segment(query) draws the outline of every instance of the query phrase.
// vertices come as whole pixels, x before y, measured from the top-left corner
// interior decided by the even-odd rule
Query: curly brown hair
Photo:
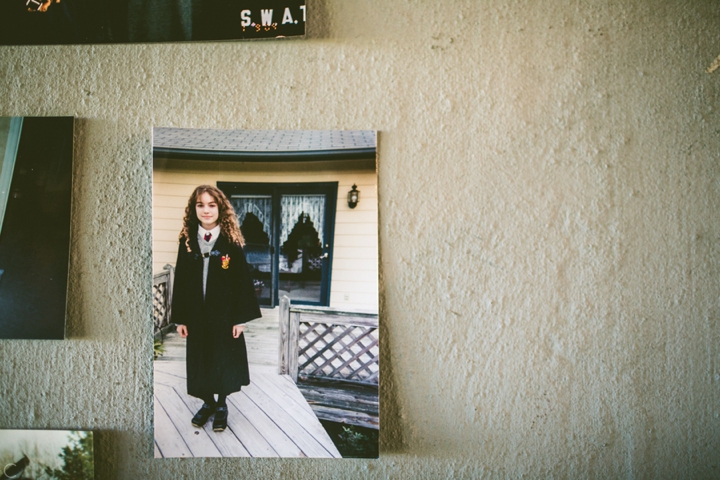
[[[190,241],[191,232],[197,232],[197,228],[200,222],[197,217],[196,210],[196,205],[199,197],[204,193],[208,193],[217,203],[219,212],[218,223],[221,228],[221,234],[223,234],[228,238],[230,242],[243,246],[245,242],[240,230],[234,209],[229,201],[223,192],[217,188],[209,185],[199,185],[193,192],[189,198],[188,203],[185,209],[185,214],[183,220],[183,227],[179,235],[179,240],[185,239],[185,244],[188,252],[191,252]]]

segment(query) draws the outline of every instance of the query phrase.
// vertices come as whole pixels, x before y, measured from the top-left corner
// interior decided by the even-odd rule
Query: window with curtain
[[[286,242],[301,214],[305,214],[313,224],[318,233],[321,243],[325,243],[323,238],[325,215],[325,197],[322,195],[283,195],[281,199],[281,232],[280,245]]]

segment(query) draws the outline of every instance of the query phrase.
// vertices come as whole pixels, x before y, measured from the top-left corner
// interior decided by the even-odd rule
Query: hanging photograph
[[[91,431],[36,430],[0,430],[0,464],[3,470],[0,474],[0,479],[25,479],[46,480],[59,479],[88,480],[94,479],[94,466],[93,435]]]
[[[70,117],[0,117],[0,339],[64,339],[69,253],[74,119]]]
[[[157,128],[153,130],[153,280],[155,457],[256,457],[377,458],[379,425],[378,232],[376,137],[375,131],[306,131]]]
[[[0,5],[0,45],[94,44],[105,43],[133,43],[231,40],[301,36],[305,34],[306,9],[304,0],[155,0],[151,1],[137,0],[102,2],[91,0],[1,0]]]

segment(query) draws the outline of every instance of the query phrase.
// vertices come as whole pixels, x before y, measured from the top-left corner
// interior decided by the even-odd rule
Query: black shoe
[[[216,410],[216,408],[209,406],[204,402],[200,409],[191,420],[192,425],[200,429],[208,420]]]
[[[213,430],[217,432],[221,432],[225,430],[227,426],[228,410],[227,405],[222,407],[217,407],[215,412],[215,416],[213,422]]]

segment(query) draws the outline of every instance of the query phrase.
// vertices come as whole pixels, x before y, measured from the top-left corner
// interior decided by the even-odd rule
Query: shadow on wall
[[[378,253],[379,257],[379,276],[380,280],[379,291],[379,326],[381,342],[380,343],[380,388],[380,419],[381,423],[380,436],[380,453],[404,453],[407,449],[404,434],[399,396],[391,355],[392,336],[387,326],[388,322],[385,311],[385,291],[383,281],[383,267],[381,248]]]

